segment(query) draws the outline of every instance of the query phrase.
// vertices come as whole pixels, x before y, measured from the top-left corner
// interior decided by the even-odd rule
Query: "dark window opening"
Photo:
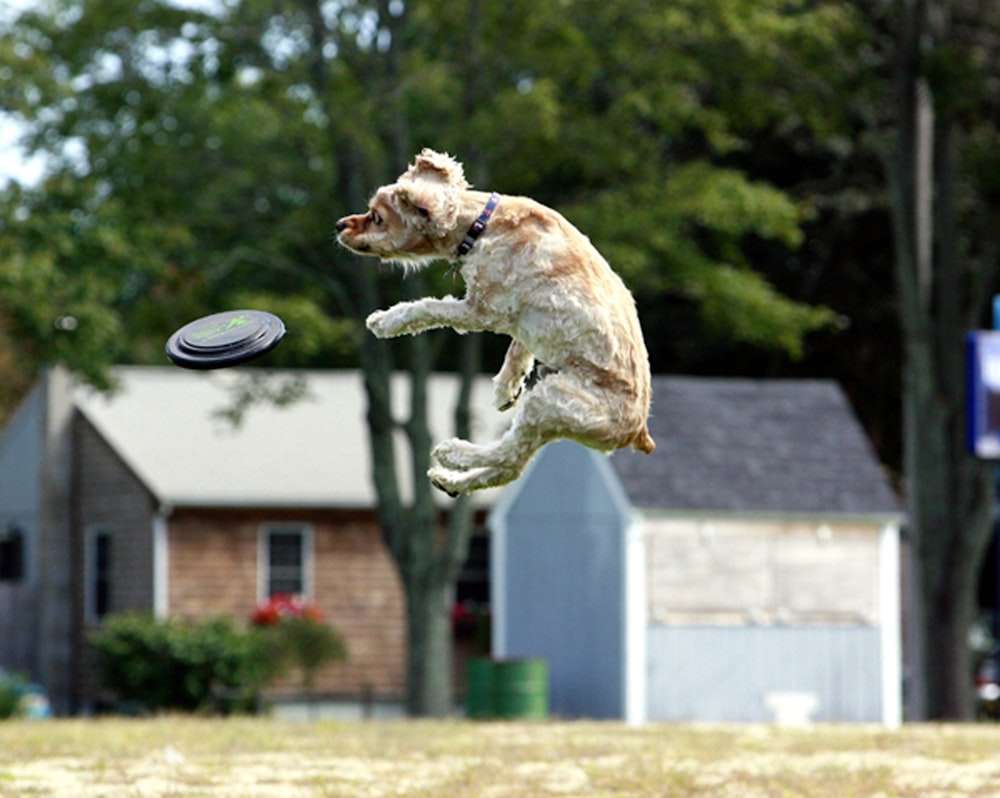
[[[490,546],[490,539],[488,533],[481,529],[474,532],[470,539],[468,553],[456,582],[456,603],[473,602],[479,605],[488,605],[490,600],[490,585],[489,576],[490,562],[489,558]]]
[[[302,595],[306,594],[305,573],[305,547],[304,534],[300,531],[272,531],[267,534],[267,597],[281,594]]]
[[[0,533],[0,582],[12,582],[21,581],[24,577],[24,534],[19,528],[13,526]]]
[[[92,616],[96,619],[101,619],[111,611],[112,587],[112,535],[108,532],[97,532],[91,538],[91,566],[90,603]]]

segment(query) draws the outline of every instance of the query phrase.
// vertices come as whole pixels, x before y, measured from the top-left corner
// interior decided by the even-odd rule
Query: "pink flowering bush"
[[[489,604],[466,600],[453,605],[451,617],[453,637],[457,640],[467,640],[474,641],[478,648],[488,652],[490,648],[491,634],[491,613]]]
[[[331,627],[324,622],[323,615],[316,604],[294,595],[278,594],[257,605],[251,614],[251,622],[271,644],[267,646],[268,656],[273,660],[274,670],[279,673],[288,668],[296,668],[301,672],[303,689],[307,691],[312,689],[317,671],[325,665],[346,659],[347,649],[342,637]]]
[[[316,604],[305,600],[302,596],[285,594],[275,594],[267,600],[258,604],[251,615],[251,623],[255,626],[275,626],[285,619],[304,619],[319,623],[323,622],[323,614]]]

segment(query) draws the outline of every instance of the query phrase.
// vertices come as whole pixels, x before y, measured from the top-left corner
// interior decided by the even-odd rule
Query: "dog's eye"
[[[371,209],[370,214],[373,221],[375,225],[380,226],[383,222],[383,218],[375,209]]]

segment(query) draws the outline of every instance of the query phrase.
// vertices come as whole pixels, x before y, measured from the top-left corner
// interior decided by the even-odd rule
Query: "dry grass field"
[[[1000,796],[1000,726],[908,726],[898,731],[852,726],[805,727],[653,725],[630,729],[614,723],[328,722],[294,724],[254,718],[223,720],[173,717],[143,720],[106,719],[0,723],[0,796],[55,796],[71,798],[101,796],[437,796],[448,798],[537,798],[545,796],[729,796],[740,798],[802,796],[833,798],[907,796],[931,798],[958,796]]]

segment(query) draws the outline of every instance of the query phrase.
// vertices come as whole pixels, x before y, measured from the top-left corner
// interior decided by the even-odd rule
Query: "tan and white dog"
[[[520,400],[520,409],[508,431],[499,439],[485,446],[454,438],[437,445],[431,454],[436,463],[427,474],[434,485],[452,495],[508,483],[518,478],[538,448],[555,439],[568,438],[605,453],[628,446],[650,454],[656,447],[646,428],[651,398],[649,363],[632,295],[588,239],[557,212],[530,199],[470,190],[461,165],[449,156],[425,148],[396,183],[377,189],[367,212],[337,221],[338,242],[351,250],[415,269],[441,259],[457,261],[466,286],[465,298],[425,298],[376,311],[367,318],[367,327],[381,339],[448,327],[460,332],[490,331],[512,337],[502,368],[494,378],[494,406],[505,411]],[[537,382],[520,398],[536,358],[541,365]]]

